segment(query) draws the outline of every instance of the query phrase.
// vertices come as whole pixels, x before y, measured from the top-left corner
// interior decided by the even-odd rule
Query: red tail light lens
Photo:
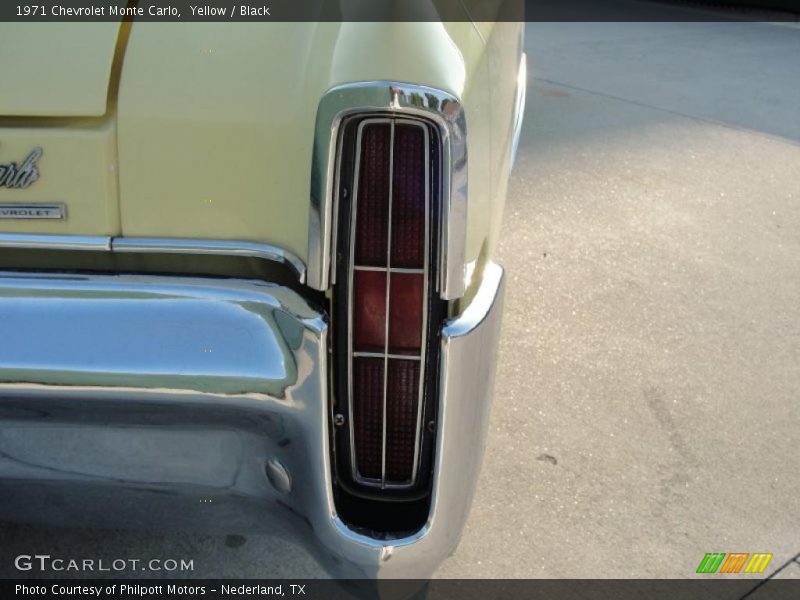
[[[355,449],[361,476],[376,479],[380,478],[382,470],[383,422],[384,368],[384,361],[380,359],[360,357],[353,360],[353,385],[359,391],[354,396],[353,412],[354,416]]]
[[[429,133],[426,125],[416,121],[385,118],[363,120],[358,127],[355,183],[353,197],[351,230],[354,234],[350,259],[350,389],[354,445],[354,477],[359,483],[384,487],[405,487],[413,485],[418,463],[422,387],[425,365],[424,353],[430,224],[429,171]]]
[[[424,268],[427,214],[426,209],[427,171],[426,158],[425,129],[403,125],[395,127],[394,152],[392,218],[392,267]]]
[[[408,354],[419,355],[422,344],[423,334],[423,312],[424,278],[422,274],[392,273],[390,289],[389,348],[390,352],[398,354]]]
[[[356,192],[358,198],[355,243],[355,264],[371,266],[381,266],[386,264],[389,218],[389,207],[387,201],[390,191],[390,176],[391,132],[389,128],[378,124],[364,126],[362,132],[360,154],[361,159],[360,170]]]
[[[386,342],[386,308],[387,276],[385,272],[356,270],[353,274],[353,345],[355,350],[365,352],[374,352],[383,353]]]
[[[417,400],[420,390],[420,365],[419,361],[401,360],[389,361],[387,395],[393,401],[387,405],[385,478],[390,481],[409,481],[412,477],[415,457],[417,414]]]

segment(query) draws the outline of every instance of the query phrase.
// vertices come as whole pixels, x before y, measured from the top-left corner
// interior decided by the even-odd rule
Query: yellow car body
[[[0,352],[0,432],[15,431],[1,443],[0,478],[14,478],[22,499],[52,492],[78,498],[113,477],[122,492],[141,498],[162,487],[276,505],[300,523],[287,525],[273,515],[260,521],[304,540],[335,573],[351,576],[428,576],[454,548],[467,515],[485,435],[502,294],[502,270],[492,262],[524,101],[525,73],[521,22],[469,22],[178,23],[162,22],[0,23],[0,311],[15,317],[0,326],[7,343]],[[438,418],[430,421],[434,461],[424,518],[411,531],[390,534],[350,523],[338,512],[329,424],[339,418],[328,402],[338,375],[329,327],[336,296],[337,232],[336,154],[342,116],[360,112],[420,118],[443,143],[446,176],[463,169],[464,182],[446,180],[441,231],[441,277],[429,283],[445,313],[436,330]],[[0,515],[31,520],[30,500],[14,504],[0,500]],[[22,418],[35,406],[62,424],[53,438],[52,422]],[[196,457],[204,464],[178,472],[191,463],[189,447],[209,441]],[[226,484],[227,467],[244,473],[259,460],[252,474]],[[245,267],[229,270],[223,259],[245,260]],[[340,105],[366,93],[367,105]],[[141,455],[117,453],[130,443]],[[197,257],[210,256],[221,263],[197,263]],[[107,458],[98,466],[91,457],[99,451]],[[125,432],[108,424],[127,423]]]

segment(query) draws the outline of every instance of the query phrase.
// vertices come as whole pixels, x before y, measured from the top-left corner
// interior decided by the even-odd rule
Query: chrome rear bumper
[[[428,577],[455,548],[470,506],[485,441],[502,299],[502,268],[490,264],[477,296],[463,314],[446,324],[442,337],[441,401],[432,507],[428,523],[412,537],[380,541],[351,531],[337,516],[333,502],[328,434],[327,327],[325,315],[289,289],[260,282],[163,277],[0,274],[0,482],[6,493],[0,495],[0,518],[76,525],[143,526],[271,533],[301,542],[331,574],[344,577]]]

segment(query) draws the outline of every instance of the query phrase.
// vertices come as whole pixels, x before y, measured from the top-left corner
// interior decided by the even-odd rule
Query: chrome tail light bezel
[[[442,212],[442,158],[440,133],[435,123],[420,117],[386,112],[368,112],[349,116],[340,125],[340,137],[337,144],[336,181],[337,211],[336,226],[335,281],[332,301],[333,420],[340,425],[333,428],[334,462],[337,482],[350,493],[363,497],[398,500],[413,500],[427,496],[430,491],[438,390],[439,334],[446,312],[446,302],[439,297],[436,284],[440,265]],[[355,251],[356,212],[362,131],[368,124],[388,124],[393,129],[398,125],[418,127],[424,131],[426,151],[426,209],[424,267],[422,271],[424,280],[422,332],[420,354],[415,358],[389,355],[387,332],[383,354],[384,366],[382,473],[380,478],[364,476],[360,473],[356,453],[353,406],[353,364],[355,359],[365,354],[353,350],[353,281],[356,270]],[[393,481],[386,478],[386,439],[388,368],[389,360],[419,360],[419,388],[412,476],[406,481]],[[387,308],[385,316],[388,328],[391,272],[404,270],[392,268],[387,252],[387,267],[367,267],[387,273]],[[390,228],[387,234],[389,249],[392,242]]]

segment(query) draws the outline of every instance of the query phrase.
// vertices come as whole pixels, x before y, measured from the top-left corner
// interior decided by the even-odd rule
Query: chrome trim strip
[[[352,353],[354,357],[377,358],[382,358],[385,356],[391,359],[410,360],[419,360],[422,358],[418,355],[412,355],[389,353],[386,354],[378,352],[356,351]]]
[[[129,253],[199,254],[206,255],[244,256],[280,263],[290,268],[297,277],[300,283],[305,283],[306,275],[306,267],[302,260],[290,252],[276,246],[262,243],[238,241],[196,239],[93,236],[0,233],[0,248],[58,250],[95,251]]]
[[[384,272],[397,273],[418,274],[426,272],[424,268],[413,268],[391,267],[390,268],[359,265],[354,265],[352,270],[359,271],[363,271]]]
[[[386,284],[383,363],[384,367],[382,410],[382,439],[381,462],[381,490],[386,488],[386,458],[387,436],[387,412],[389,349],[391,297],[391,284],[392,278],[390,273],[385,273]],[[396,125],[395,120],[390,120],[388,203],[386,269],[391,268],[392,230],[393,196],[394,156],[395,133]],[[359,126],[359,132],[357,142],[360,152],[361,144],[362,126],[368,121],[364,121]]]
[[[403,489],[413,486],[417,477],[421,439],[421,419],[424,396],[425,366],[425,347],[428,313],[430,245],[430,136],[427,125],[423,121],[391,117],[364,119],[359,123],[355,142],[356,152],[350,220],[351,241],[349,249],[348,288],[348,404],[350,439],[350,451],[353,479],[363,485],[379,487],[383,489]],[[395,128],[397,124],[419,127],[424,135],[425,192],[425,221],[423,269],[391,268],[394,153]],[[355,265],[355,235],[357,219],[363,131],[366,126],[375,124],[388,124],[390,128],[388,208],[386,267]],[[386,475],[388,372],[389,358],[420,360],[419,387],[417,402],[417,413],[414,455],[410,480],[403,482],[387,482]],[[353,395],[353,357],[383,358],[382,438],[381,455],[381,479],[362,476],[358,468],[354,428]],[[389,334],[391,303],[391,276],[392,272],[423,273],[422,345],[419,356],[398,355],[389,352]],[[353,316],[354,274],[357,269],[386,273],[385,321],[384,328],[384,353],[358,352],[353,350]]]
[[[332,263],[334,227],[337,211],[336,177],[337,147],[342,119],[353,114],[394,113],[417,116],[432,121],[438,128],[442,146],[441,196],[442,200],[440,242],[441,246],[439,277],[437,288],[442,299],[450,300],[462,297],[465,289],[464,273],[468,193],[467,178],[466,118],[460,102],[455,96],[438,89],[411,84],[386,81],[371,81],[346,84],[330,89],[321,100],[317,112],[312,162],[308,248],[308,286],[325,291],[335,280],[335,267]]]
[[[164,253],[239,256],[252,257],[280,263],[292,269],[300,282],[304,284],[306,271],[304,263],[289,251],[268,244],[242,241],[210,240],[204,239],[150,238],[124,237],[112,238],[111,249],[116,252],[127,253]]]
[[[416,482],[420,459],[422,431],[422,415],[425,398],[426,352],[428,337],[428,313],[430,281],[431,277],[429,271],[430,267],[431,229],[430,225],[431,205],[430,189],[431,185],[430,152],[430,142],[428,129],[423,127],[425,150],[425,215],[424,250],[423,263],[425,271],[423,277],[423,290],[422,299],[423,303],[420,357],[420,365],[416,429],[413,467],[411,481]]]
[[[111,238],[107,236],[85,236],[34,234],[0,233],[0,248],[29,249],[58,250],[101,251],[111,251]]]
[[[381,479],[365,477],[359,471],[354,428],[353,391],[353,308],[355,257],[355,233],[357,225],[357,215],[360,177],[363,128],[372,124],[390,124],[389,171],[389,222],[387,232],[387,268],[389,267],[391,240],[391,214],[394,132],[394,123],[392,119],[384,118],[382,119],[367,119],[359,123],[356,138],[356,151],[350,221],[351,240],[349,249],[348,290],[348,402],[352,475],[354,480],[364,485],[376,485],[384,489],[385,485],[386,404],[387,387],[389,312],[390,276],[386,274],[385,327],[385,335],[384,352],[379,354],[383,361],[382,437]]]
[[[527,79],[527,60],[526,53],[522,52],[517,78],[517,84],[514,111],[513,138],[512,136],[510,169],[513,169],[517,156],[520,137],[523,122],[526,103]]]
[[[361,481],[356,454],[356,446],[354,424],[353,395],[352,389],[353,385],[353,317],[354,275],[353,271],[355,242],[351,236],[349,247],[348,263],[351,267],[348,271],[347,316],[348,314],[347,349],[348,414],[348,423],[350,439],[350,463],[352,467],[352,475],[355,481]],[[356,153],[350,221],[350,231],[354,232],[356,228],[357,198],[358,200],[361,149],[360,142],[360,128],[359,136],[356,142]]]

